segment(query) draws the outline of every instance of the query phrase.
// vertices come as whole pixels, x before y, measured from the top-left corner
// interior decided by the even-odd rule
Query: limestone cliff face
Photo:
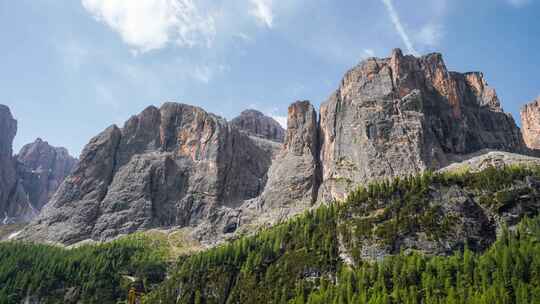
[[[323,170],[323,183],[319,192],[319,199],[326,200],[343,198],[350,188],[370,180],[412,174],[428,169],[439,169],[462,156],[485,148],[520,152],[525,149],[519,130],[511,116],[503,112],[495,91],[489,87],[481,73],[457,73],[448,71],[440,54],[430,54],[419,58],[403,55],[400,50],[395,50],[390,58],[379,59],[371,58],[361,63],[346,74],[339,88],[321,107],[321,159]]]
[[[263,208],[269,209],[293,207],[297,208],[299,207],[304,209],[311,206],[316,201],[319,179],[319,153],[318,128],[317,115],[313,106],[307,101],[298,101],[289,106],[288,113],[288,127],[283,148],[276,159],[273,163],[268,174],[269,178],[265,189],[260,199]]]
[[[272,155],[257,145],[249,137],[227,123],[224,119],[208,113],[197,107],[174,103],[166,103],[160,108],[150,107],[127,121],[122,129],[112,126],[90,141],[83,151],[79,164],[72,175],[68,177],[37,220],[21,234],[32,240],[44,239],[68,244],[87,239],[102,240],[148,228],[175,226],[195,226],[212,218],[220,208],[236,208],[245,200],[257,197],[262,191],[266,182],[266,173],[271,162]]]
[[[53,195],[65,177],[69,174],[77,161],[71,157],[66,149],[53,147],[40,139],[23,147],[18,155],[13,156],[12,146],[17,130],[17,122],[12,116],[8,107],[0,104],[0,212],[3,224],[27,222],[34,218]]]
[[[53,147],[39,137],[35,142],[25,145],[16,157],[18,163],[17,168],[19,178],[28,196],[30,203],[35,209],[40,210],[52,197],[65,178],[71,173],[77,162],[77,160],[69,155],[68,151],[64,148]]]
[[[259,111],[250,109],[244,111],[237,117],[231,120],[231,124],[235,126],[247,134],[278,142],[284,142],[285,131],[277,121],[270,117],[266,116]]]
[[[540,96],[536,100],[522,107],[520,112],[521,116],[522,128],[522,132],[524,141],[528,148],[536,150],[540,149]]]
[[[339,87],[321,107],[319,118],[312,104],[306,101],[296,102],[289,107],[287,132],[281,137],[278,127],[261,127],[262,115],[249,110],[230,123],[199,108],[182,104],[168,103],[159,108],[150,107],[128,120],[122,128],[112,126],[90,141],[82,153],[80,162],[73,173],[67,178],[39,217],[21,234],[21,238],[70,244],[86,239],[105,240],[136,231],[157,227],[184,227],[194,239],[213,245],[237,234],[253,232],[262,225],[272,224],[326,201],[344,198],[350,190],[369,181],[413,174],[428,169],[439,169],[484,149],[523,152],[526,148],[519,130],[511,116],[503,112],[495,91],[489,87],[481,73],[457,73],[448,71],[440,54],[432,54],[421,57],[405,56],[396,49],[389,58],[370,58],[346,73]],[[284,138],[283,145],[274,141]]]
[[[17,131],[17,122],[13,117],[8,107],[0,104],[0,216],[3,220],[3,223],[7,223],[17,209],[11,201],[12,199],[12,191],[15,187],[17,183],[17,177],[15,163],[12,156],[12,143]]]

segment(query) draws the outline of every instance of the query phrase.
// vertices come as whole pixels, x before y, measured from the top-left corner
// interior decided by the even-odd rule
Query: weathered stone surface
[[[275,223],[323,202],[342,198],[358,185],[374,180],[418,173],[428,169],[437,170],[485,149],[522,152],[527,150],[519,130],[511,116],[503,112],[495,91],[489,87],[481,73],[457,73],[448,71],[440,54],[431,54],[421,57],[405,56],[396,49],[390,58],[369,58],[348,72],[337,91],[321,106],[320,119],[309,102],[297,102],[289,107],[288,131],[281,136],[277,123],[268,121],[260,112],[247,111],[230,123],[199,108],[182,104],[166,103],[160,108],[150,107],[127,121],[122,129],[113,126],[92,140],[85,149],[75,172],[68,177],[42,214],[20,237],[42,241],[46,240],[71,244],[87,239],[106,240],[124,234],[156,227],[184,227],[191,238],[212,245],[240,234],[252,232],[259,227]],[[448,212],[476,214],[469,201],[460,201],[453,206],[446,206]],[[489,156],[487,163],[498,163],[498,157]]]
[[[503,112],[495,91],[488,86],[481,73],[468,73],[462,74],[448,71],[440,54],[430,54],[419,58],[403,55],[400,50],[395,50],[390,58],[381,59],[371,58],[361,63],[346,74],[339,88],[321,107],[321,159],[323,170],[323,182],[318,196],[322,200],[342,199],[353,185],[371,180],[420,172],[426,169],[438,169],[449,164],[461,155],[471,153],[485,148],[518,152],[524,151],[525,147],[518,128],[510,115]]]
[[[251,109],[244,111],[237,117],[231,120],[231,124],[250,135],[259,137],[278,142],[284,142],[285,131],[278,122],[274,119],[265,115],[259,111]]]
[[[0,105],[0,212],[1,224],[9,224],[27,222],[34,218],[45,203],[49,200],[65,177],[72,169],[76,160],[70,156],[65,148],[55,148],[40,139],[23,147],[19,155],[13,156],[12,146],[17,130],[17,122],[12,116],[8,106]]]
[[[540,150],[540,96],[536,100],[522,107],[520,113],[521,114],[522,132],[524,141],[528,148],[536,150]]]
[[[17,122],[13,117],[8,107],[0,104],[0,216],[6,224],[9,217],[8,210],[11,208],[10,201],[11,192],[14,188],[17,182],[15,163],[12,157],[12,143],[17,131]]]
[[[83,151],[79,164],[73,174],[68,177],[37,220],[21,233],[20,237],[40,241],[44,240],[69,244],[87,239],[104,240],[135,231],[156,227],[199,225],[212,220],[219,208],[236,208],[246,200],[256,197],[261,193],[266,182],[266,173],[271,162],[272,154],[261,148],[249,137],[227,123],[224,119],[208,113],[197,107],[174,103],[166,103],[160,109],[149,107],[140,114],[129,119],[122,129],[112,126],[90,141]]]
[[[62,182],[73,170],[77,162],[75,158],[71,157],[65,148],[59,148],[51,146],[45,141],[39,138],[35,142],[25,145],[16,157],[18,163],[17,167],[18,175],[27,194],[30,203],[35,209],[40,210],[52,197]]]
[[[289,206],[301,207],[305,208],[310,206],[316,202],[319,179],[319,167],[318,156],[319,151],[317,113],[309,101],[299,101],[289,106],[288,113],[288,127],[283,148],[270,169],[268,182],[260,200],[262,207],[268,209],[283,208]]]

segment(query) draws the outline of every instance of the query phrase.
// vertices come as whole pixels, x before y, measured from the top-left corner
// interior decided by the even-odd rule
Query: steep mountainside
[[[522,107],[520,112],[521,116],[523,138],[526,145],[531,149],[540,149],[540,96],[536,100]]]
[[[76,159],[72,158],[65,148],[52,147],[48,143],[38,139],[33,143],[24,146],[18,155],[13,156],[12,143],[17,131],[17,122],[12,116],[8,107],[0,105],[0,211],[3,224],[22,222],[28,222],[37,215],[39,211],[48,201],[65,178],[72,170],[76,163]]]
[[[243,201],[258,196],[263,189],[266,181],[266,173],[271,163],[272,154],[256,145],[249,137],[227,123],[224,119],[208,113],[199,108],[182,104],[166,103],[161,108],[149,107],[140,114],[129,119],[121,129],[113,125],[91,140],[82,152],[80,162],[73,174],[66,179],[51,202],[46,206],[38,219],[22,235],[37,241],[47,240],[65,243],[73,243],[90,238],[100,240],[154,227],[200,225],[219,216],[220,209],[238,207]]]
[[[259,111],[251,109],[244,111],[237,117],[231,120],[231,124],[236,127],[250,135],[255,136],[274,141],[279,142],[284,142],[285,131],[281,125],[274,119],[265,115]]]
[[[55,147],[51,146],[45,141],[39,138],[35,142],[25,145],[16,157],[18,164],[17,166],[18,174],[30,202],[33,207],[39,210],[49,201],[65,178],[70,174],[77,163],[77,160],[69,155],[67,149],[60,147]]]
[[[247,111],[230,123],[198,108],[180,104],[167,103],[160,109],[150,107],[128,121],[122,129],[112,126],[92,140],[84,150],[80,164],[73,175],[68,178],[38,220],[21,234],[22,238],[41,241],[46,240],[70,244],[87,239],[102,240],[154,227],[190,227],[187,232],[193,239],[212,245],[244,233],[253,233],[258,227],[273,224],[321,203],[343,198],[359,184],[399,176],[403,177],[430,169],[437,170],[485,149],[493,149],[519,153],[528,152],[519,129],[510,115],[503,112],[494,89],[489,87],[481,73],[458,73],[448,71],[440,54],[430,54],[422,57],[406,56],[396,49],[390,58],[365,60],[346,74],[339,88],[321,107],[319,119],[313,106],[307,101],[296,102],[289,107],[288,126],[282,146],[266,139],[278,139],[279,127],[257,112]]]
[[[13,117],[8,107],[0,104],[0,217],[3,218],[3,222],[7,224],[9,216],[19,212],[12,202],[12,190],[16,187],[17,179],[15,163],[12,156],[12,143],[17,131],[17,122]]]
[[[525,148],[519,129],[510,115],[503,112],[495,91],[489,87],[481,73],[458,73],[448,71],[440,54],[431,54],[418,58],[403,55],[400,50],[395,50],[390,58],[381,59],[371,58],[361,63],[346,74],[339,88],[321,108],[321,160],[323,168],[323,183],[319,192],[320,199],[343,198],[349,187],[370,180],[393,176],[401,176],[429,169],[437,169],[447,165],[462,155],[478,151],[485,148],[517,152],[524,152]]]

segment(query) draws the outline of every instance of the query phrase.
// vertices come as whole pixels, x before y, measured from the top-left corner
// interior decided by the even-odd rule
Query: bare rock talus
[[[371,180],[417,173],[427,169],[437,169],[447,165],[459,157],[485,148],[517,152],[524,151],[525,147],[518,128],[510,115],[503,112],[495,91],[488,86],[482,74],[477,72],[464,74],[448,71],[440,54],[435,53],[420,57],[406,56],[399,50],[394,50],[390,58],[369,58],[345,74],[338,90],[322,105],[320,127],[322,144],[321,159],[323,170],[323,183],[319,192],[319,199],[326,200],[343,198],[349,190],[356,185]]]
[[[540,96],[536,100],[522,107],[520,112],[521,116],[522,128],[523,139],[528,148],[536,150],[540,149]]]
[[[266,116],[259,111],[250,109],[244,111],[237,117],[231,120],[231,124],[250,135],[255,136],[274,141],[279,142],[284,142],[285,131],[277,121],[271,117]]]

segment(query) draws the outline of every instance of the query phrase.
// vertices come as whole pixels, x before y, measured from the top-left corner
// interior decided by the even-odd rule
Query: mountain
[[[243,111],[238,117],[231,120],[231,124],[249,135],[259,137],[270,140],[282,143],[284,141],[285,131],[281,125],[274,119],[265,115],[259,111],[251,109]]]
[[[223,118],[210,114],[199,108],[183,104],[167,103],[160,108],[149,107],[139,114],[130,118],[121,129],[113,125],[91,140],[83,150],[79,163],[72,175],[67,178],[39,217],[23,234],[36,241],[49,240],[69,244],[88,239],[102,240],[144,229],[177,226],[200,226],[221,216],[220,209],[237,207],[244,201],[258,196],[264,187],[266,180],[266,172],[271,163],[272,153],[260,147],[245,134],[229,124]]]
[[[435,53],[420,57],[406,56],[399,50],[394,50],[390,58],[369,58],[346,73],[339,87],[321,107],[319,117],[309,101],[294,102],[288,109],[288,128],[281,146],[275,143],[278,126],[260,113],[249,110],[230,122],[196,107],[168,102],[159,109],[150,107],[127,121],[122,129],[112,126],[90,141],[83,151],[80,163],[41,214],[19,237],[27,239],[71,244],[88,239],[107,240],[119,235],[152,228],[183,227],[187,235],[195,241],[211,246],[242,234],[251,233],[258,227],[272,225],[321,203],[342,199],[359,184],[395,177],[403,177],[429,170],[436,170],[486,149],[522,153],[529,152],[511,115],[503,111],[494,88],[489,87],[481,72],[461,73],[448,71],[440,54]]]
[[[379,59],[373,58],[367,59],[346,73],[339,88],[321,107],[320,131],[321,135],[321,161],[323,168],[323,181],[319,194],[321,200],[341,199],[353,187],[368,180],[407,175],[430,169],[438,169],[460,159],[465,155],[484,149],[491,149],[523,153],[526,149],[519,130],[511,116],[503,111],[495,90],[488,86],[481,72],[461,73],[448,71],[441,54],[435,53],[417,58],[410,55],[404,56],[400,50],[394,50],[390,58]]]
[[[537,150],[540,149],[540,96],[536,100],[522,107],[520,112],[521,116],[523,138],[528,148]]]
[[[17,122],[13,117],[8,107],[0,105],[0,177],[0,212],[3,218],[2,223],[5,224],[23,222],[27,222],[34,218],[53,195],[66,176],[70,174],[77,160],[70,156],[66,149],[53,147],[39,138],[33,143],[25,145],[17,155],[13,156],[12,143],[17,131]]]
[[[49,201],[65,178],[70,174],[77,163],[76,159],[70,156],[67,149],[62,147],[54,147],[39,138],[32,143],[23,146],[21,150],[16,156],[18,164],[18,174],[30,202],[33,207],[39,210]]]

